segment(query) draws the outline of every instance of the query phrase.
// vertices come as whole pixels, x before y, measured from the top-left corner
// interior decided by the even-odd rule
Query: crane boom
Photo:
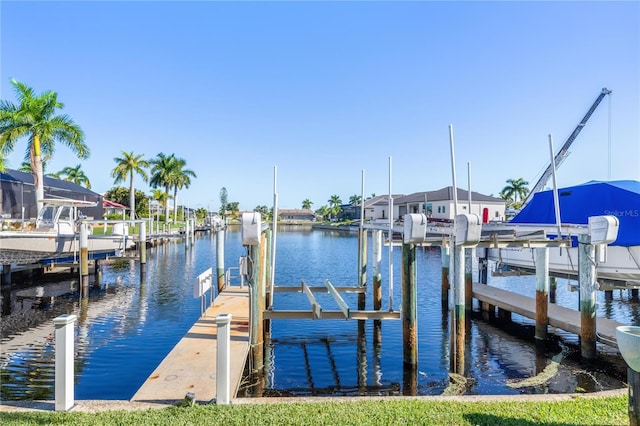
[[[564,143],[554,158],[556,169],[565,160],[569,153],[568,150],[589,119],[604,97],[613,92],[606,88],[602,88],[601,92],[585,115],[568,138]],[[549,164],[545,171],[529,193],[523,203],[523,207],[530,201],[534,194],[542,190],[547,183],[553,172],[553,165]]]

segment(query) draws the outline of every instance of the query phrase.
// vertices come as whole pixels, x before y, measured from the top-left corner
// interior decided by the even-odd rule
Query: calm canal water
[[[4,400],[27,399],[54,399],[53,318],[62,314],[76,314],[76,399],[130,399],[154,369],[200,316],[200,301],[193,298],[192,284],[196,276],[210,267],[215,268],[215,238],[205,235],[197,238],[194,247],[186,250],[182,241],[149,249],[146,279],[140,280],[138,264],[125,259],[102,267],[102,279],[91,283],[87,299],[79,293],[77,279],[28,285],[2,290],[2,345],[0,359],[0,398]],[[398,320],[381,321],[381,344],[374,342],[374,322],[368,320],[359,331],[358,321],[332,320],[277,320],[272,322],[272,338],[266,362],[266,395],[379,395],[403,393],[402,325]],[[577,337],[569,333],[558,332],[544,353],[537,353],[531,338],[533,322],[513,314],[513,319],[518,325],[505,330],[474,316],[471,322],[465,352],[466,394],[500,394],[589,392],[624,386],[626,370],[616,351],[599,345],[602,355],[596,364],[586,365],[580,363]],[[276,284],[298,286],[303,278],[308,285],[321,286],[327,278],[336,286],[355,286],[357,270],[357,240],[355,236],[323,231],[278,232]],[[441,306],[439,249],[417,251],[419,357],[416,392],[420,395],[441,395],[449,385],[449,331],[448,316]],[[598,315],[634,325],[640,325],[640,303],[629,299],[628,292],[617,290],[611,300],[605,300],[602,291],[598,295]],[[503,277],[490,276],[488,284],[533,296],[535,292],[535,276]],[[225,267],[237,266],[238,258],[246,253],[241,245],[240,232],[231,228],[226,232]],[[299,293],[276,293],[273,309],[310,309],[306,297]],[[521,388],[513,387],[513,383],[539,373],[547,366],[557,367],[557,373],[545,383]],[[394,248],[394,309],[399,311],[401,298],[401,248]],[[574,308],[579,304],[577,292],[568,291],[569,281],[558,280],[557,304]],[[387,251],[385,247],[382,262],[383,290],[383,309],[388,310]],[[324,310],[338,310],[337,304],[329,294],[315,293]],[[344,294],[349,306],[357,307],[356,294]],[[371,284],[367,298],[367,309],[372,309]]]

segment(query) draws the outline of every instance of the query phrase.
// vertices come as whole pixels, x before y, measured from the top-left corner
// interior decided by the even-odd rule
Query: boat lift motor
[[[427,224],[427,217],[423,214],[406,214],[404,217],[403,240],[404,244],[415,244],[424,242],[426,234]]]
[[[460,214],[455,216],[454,228],[455,246],[474,246],[478,244],[480,240],[482,225],[479,216],[473,213],[469,214]]]
[[[246,212],[242,214],[242,226],[241,230],[242,240],[242,244],[245,246],[250,246],[259,245],[262,230],[261,221],[261,217],[260,213],[256,212]]]
[[[596,260],[601,263],[606,263],[607,245],[615,241],[617,238],[619,227],[619,219],[614,216],[608,215],[606,216],[592,216],[588,218],[588,232],[590,237],[591,243],[596,246]]]

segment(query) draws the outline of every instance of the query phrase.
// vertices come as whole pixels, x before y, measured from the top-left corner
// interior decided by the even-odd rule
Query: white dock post
[[[61,315],[53,320],[55,327],[55,411],[67,411],[74,406],[74,324],[77,317],[74,315]]]
[[[217,327],[217,348],[216,371],[216,403],[226,405],[230,404],[230,323],[232,318],[232,314],[220,314],[215,319]]]

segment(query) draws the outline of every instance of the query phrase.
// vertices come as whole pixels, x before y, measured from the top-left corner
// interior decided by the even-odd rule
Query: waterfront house
[[[130,210],[127,206],[105,199],[103,199],[102,203],[105,217],[111,215],[116,214],[125,219],[126,214],[126,210]]]
[[[394,198],[394,219],[402,218],[405,214],[418,213],[426,214],[430,218],[436,220],[449,221],[453,220],[455,215],[453,186],[449,186],[435,191],[419,192]],[[505,210],[506,204],[505,200],[471,191],[471,203],[469,207],[469,191],[457,187],[458,214],[475,213],[484,222],[505,220]]]
[[[285,222],[304,222],[315,221],[315,214],[312,210],[308,209],[278,209],[278,220]]]
[[[7,218],[18,220],[36,219],[37,215],[36,190],[34,183],[33,174],[10,169],[6,169],[0,176],[0,215]],[[43,176],[44,198],[66,198],[75,200],[88,201],[96,203],[95,207],[82,208],[81,213],[87,217],[102,218],[103,214],[102,195],[74,183],[50,177]]]
[[[388,195],[379,195],[365,200],[364,205],[364,217],[365,221],[374,222],[388,222],[389,218],[389,199]],[[392,199],[395,205],[395,200],[405,195],[401,194],[393,194]],[[357,218],[360,219],[360,209],[358,205],[357,212]],[[393,218],[397,220],[397,217]]]

